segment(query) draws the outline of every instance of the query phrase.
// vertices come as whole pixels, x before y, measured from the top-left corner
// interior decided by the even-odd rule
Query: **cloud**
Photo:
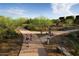
[[[15,15],[23,15],[25,11],[26,10],[14,9],[10,9],[5,12]]]
[[[59,14],[57,15],[62,16],[73,15],[73,11],[72,13],[70,9],[74,4],[75,6],[75,3],[58,3],[54,4],[51,4],[52,8],[53,14]]]
[[[22,17],[26,17],[26,15],[27,11],[19,8],[9,8],[11,9],[0,10],[0,13],[5,15],[9,16],[18,17],[16,16]]]

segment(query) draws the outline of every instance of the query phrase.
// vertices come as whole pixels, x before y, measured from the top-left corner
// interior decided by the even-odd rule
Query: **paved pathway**
[[[27,44],[25,42],[25,36],[24,34],[24,39],[23,43],[22,48],[19,55],[22,56],[43,56],[47,55],[46,51],[38,37],[35,35],[33,35],[33,38],[31,42],[30,40],[29,47],[27,47]]]
[[[24,30],[20,30],[20,31],[23,35],[24,36],[22,48],[19,55],[22,56],[40,56],[38,55],[43,56],[45,55],[46,57],[47,53],[42,43],[41,44],[41,39],[37,36],[34,34],[40,34],[40,32],[32,31]],[[79,29],[75,29],[75,30],[61,31],[53,31],[54,36],[55,35],[59,35],[66,34],[72,32],[79,31]],[[27,47],[27,44],[25,42],[25,36],[26,38],[25,34],[33,34],[33,38],[31,42],[29,43],[29,47]],[[46,32],[43,32],[44,35]],[[53,55],[55,55],[54,52]]]
[[[52,32],[54,35],[58,35],[67,34],[71,32],[79,31],[79,29],[75,29],[73,30],[61,31],[52,31]],[[28,34],[26,33],[31,34],[42,34],[38,31],[32,31],[20,29],[20,32],[24,34]],[[44,34],[48,33],[46,32],[46,31],[42,33]]]

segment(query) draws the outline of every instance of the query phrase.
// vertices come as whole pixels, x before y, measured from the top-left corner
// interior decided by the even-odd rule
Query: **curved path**
[[[53,34],[56,35],[69,34],[67,33],[79,31],[79,29],[75,29],[73,30],[61,31],[52,31]],[[23,29],[18,30],[23,34],[41,34],[40,31],[31,31]],[[44,34],[48,33],[45,31],[46,32],[41,32]]]
[[[40,34],[40,32],[34,31],[30,31],[22,29],[23,30],[19,30],[23,35],[24,36],[22,48],[19,55],[22,56],[46,56],[47,54],[47,53],[42,43],[41,44],[41,39],[37,36],[34,34]],[[75,29],[75,30],[61,31],[53,31],[52,33],[55,35],[60,35],[67,34],[71,32],[79,31],[79,29]],[[27,44],[25,42],[26,35],[24,34],[33,34],[33,38],[32,41],[29,42],[29,47],[27,47]],[[46,32],[43,32],[44,35]]]

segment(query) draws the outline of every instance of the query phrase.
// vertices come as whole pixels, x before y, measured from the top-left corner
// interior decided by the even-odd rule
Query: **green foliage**
[[[59,17],[60,22],[65,23],[65,17]]]
[[[66,16],[66,19],[74,19],[74,16]]]
[[[20,18],[16,20],[13,19],[9,17],[0,16],[0,40],[11,38],[15,38],[17,35],[16,31],[15,30],[16,28],[21,27],[22,27],[24,22],[25,22],[25,19],[24,18]]]
[[[23,25],[26,21],[28,19],[24,18],[17,18],[19,19],[15,19],[14,22],[16,27],[19,27],[17,26],[22,27],[23,27]]]
[[[47,30],[47,29],[51,24],[52,26],[52,20],[47,19],[49,18],[41,17],[37,17],[39,18],[35,18],[31,20],[32,19],[29,19],[28,24],[27,26],[32,30],[39,30],[44,31],[42,30]]]
[[[75,25],[75,21],[74,16],[68,16],[64,17],[59,17],[60,23],[64,26],[71,26]]]
[[[75,24],[78,25],[79,25],[79,15],[77,15],[74,21]]]
[[[73,21],[75,21],[71,19],[67,19],[66,21],[66,25],[67,25],[70,26],[68,25],[73,25]]]
[[[77,39],[77,34],[75,33],[70,33],[68,36],[69,39],[67,39],[71,42],[72,46],[72,48],[73,46],[75,50],[76,51],[72,52],[72,54],[77,55],[79,55],[79,43]]]

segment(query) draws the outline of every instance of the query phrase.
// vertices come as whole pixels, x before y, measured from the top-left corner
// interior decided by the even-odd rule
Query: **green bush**
[[[77,39],[77,34],[75,33],[70,33],[68,36],[69,39],[67,39],[71,42],[72,46],[72,48],[73,46],[75,51],[74,52],[70,52],[74,55],[79,55],[79,43]]]

